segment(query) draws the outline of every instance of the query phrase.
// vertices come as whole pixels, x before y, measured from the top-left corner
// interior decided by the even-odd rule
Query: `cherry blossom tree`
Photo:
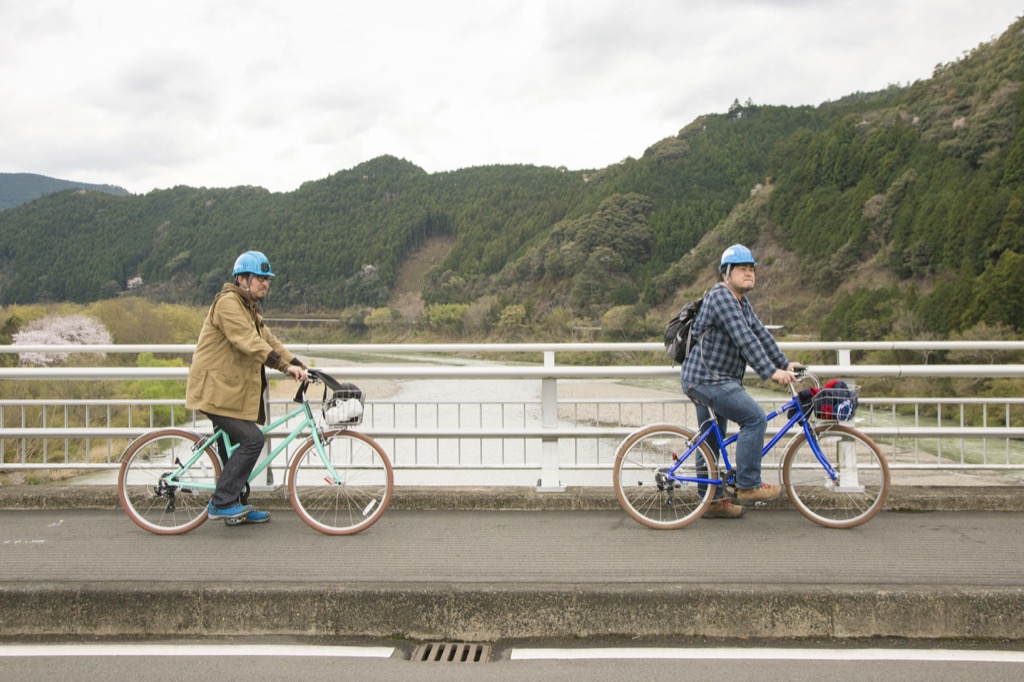
[[[103,324],[95,319],[84,315],[53,315],[30,322],[12,337],[13,345],[65,345],[112,344],[112,337]],[[50,366],[66,362],[69,356],[68,352],[59,352],[49,353],[33,351],[18,354],[21,364],[35,366]]]

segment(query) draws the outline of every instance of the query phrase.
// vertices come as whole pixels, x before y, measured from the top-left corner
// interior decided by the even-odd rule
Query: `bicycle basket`
[[[363,391],[353,384],[347,383],[341,383],[339,389],[333,391],[332,396],[324,401],[321,411],[325,423],[330,426],[351,426],[360,424],[363,418],[364,398]]]
[[[834,380],[827,384],[813,396],[813,413],[817,419],[825,421],[849,421],[853,419],[858,405],[859,386],[854,384],[848,385],[844,382],[839,380]]]

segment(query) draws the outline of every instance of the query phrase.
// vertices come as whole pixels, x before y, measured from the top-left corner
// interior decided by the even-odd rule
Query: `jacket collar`
[[[232,293],[238,296],[246,307],[255,312],[260,312],[260,303],[256,300],[243,288],[231,282],[227,282],[223,286],[221,293],[224,294]]]

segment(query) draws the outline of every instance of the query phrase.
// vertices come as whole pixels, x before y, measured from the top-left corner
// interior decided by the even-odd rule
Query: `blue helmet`
[[[746,247],[740,244],[736,244],[727,248],[722,255],[719,268],[724,270],[727,266],[744,265],[751,265],[756,266],[756,262],[750,250]]]
[[[233,276],[237,276],[243,274],[252,274],[265,276],[273,278],[275,276],[272,271],[268,258],[261,252],[257,251],[248,251],[238,256],[233,267]]]

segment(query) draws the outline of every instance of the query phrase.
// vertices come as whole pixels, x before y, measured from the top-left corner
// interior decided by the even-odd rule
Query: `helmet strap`
[[[743,295],[734,288],[729,279],[734,266],[732,263],[726,265],[723,275],[723,283],[726,288],[737,297],[741,298]]]

